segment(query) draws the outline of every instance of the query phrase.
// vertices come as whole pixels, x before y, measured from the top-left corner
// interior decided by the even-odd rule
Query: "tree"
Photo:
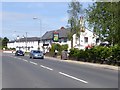
[[[2,41],[2,47],[7,47],[7,42],[8,44],[9,40],[7,37],[4,37]]]
[[[2,49],[2,38],[0,36],[0,49]]]
[[[84,12],[82,10],[82,6],[78,1],[74,1],[74,0],[70,3],[69,4],[69,8],[68,12],[69,16],[68,24],[70,24],[70,29],[71,31],[68,35],[68,39],[71,40],[71,48],[73,48],[73,35],[76,34],[76,36],[80,38],[80,24],[79,17],[82,12]]]
[[[114,45],[115,44],[120,44],[120,39],[119,41],[120,37],[120,28],[119,23],[120,23],[119,19],[120,20],[118,16],[120,12],[120,5],[117,4],[120,4],[120,2],[95,2],[91,7],[90,5],[88,9],[86,9],[86,14],[87,20],[89,24],[90,27],[93,27],[94,30],[93,31],[98,34],[100,39],[103,41],[107,40],[108,41],[112,44]]]

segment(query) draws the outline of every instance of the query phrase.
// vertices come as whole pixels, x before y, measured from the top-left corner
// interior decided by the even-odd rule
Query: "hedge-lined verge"
[[[71,49],[70,51],[69,58],[75,60],[89,62],[96,63],[107,64],[112,65],[116,65],[120,66],[120,46],[118,45],[114,45],[116,46],[107,47],[103,46],[105,47],[101,46],[97,46],[90,49],[81,50],[75,49]]]

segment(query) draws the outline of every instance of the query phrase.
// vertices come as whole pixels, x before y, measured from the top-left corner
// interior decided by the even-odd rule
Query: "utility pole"
[[[27,51],[27,31],[26,33],[26,53]]]

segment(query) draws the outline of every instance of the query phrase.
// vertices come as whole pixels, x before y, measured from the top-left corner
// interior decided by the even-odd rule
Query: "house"
[[[61,27],[61,28],[57,30],[47,31],[42,37],[43,46],[42,46],[44,51],[47,52],[49,52],[49,48],[51,47],[52,43],[57,43],[61,45],[68,44],[68,50],[71,49],[71,42],[68,38],[68,34],[70,33],[70,29],[67,28],[66,30],[64,27]],[[86,47],[90,47],[98,44],[99,43],[98,36],[91,31],[86,28],[85,27],[84,31],[80,32],[80,38],[77,38],[75,33],[73,36],[73,47],[76,48],[81,49],[85,49]],[[59,36],[58,42],[54,42],[53,38],[54,32],[56,32],[60,35]]]
[[[61,27],[61,28],[57,30],[47,31],[41,38],[37,37],[33,37],[21,38],[17,40],[11,41],[7,44],[8,48],[16,48],[16,50],[19,50],[20,49],[24,51],[28,51],[29,52],[31,50],[35,50],[39,49],[45,52],[49,52],[50,46],[51,48],[52,43],[57,43],[61,45],[69,44],[68,45],[68,50],[71,49],[71,42],[68,38],[68,34],[70,33],[70,29],[68,28]],[[81,49],[85,49],[86,47],[90,48],[90,47],[98,44],[99,42],[98,36],[96,35],[91,31],[86,28],[85,27],[84,31],[80,31],[80,38],[77,38],[75,33],[73,36],[73,47],[76,48]],[[54,41],[54,34],[56,39],[57,37],[58,39],[58,41]]]
[[[68,44],[69,50],[71,46],[69,39],[68,41],[68,33],[70,32],[69,29],[66,29],[62,27],[61,28],[57,30],[47,31],[42,37],[43,47],[45,52],[48,52],[50,47],[51,47],[52,43],[57,43],[61,45]],[[55,32],[59,34],[58,42],[56,42],[53,40],[53,36]]]
[[[26,38],[22,38],[15,40],[10,41],[7,43],[7,47],[10,48],[15,48],[17,50],[23,50],[25,53],[25,51],[36,50],[41,47],[39,47],[39,43],[41,38],[35,37],[28,37]]]

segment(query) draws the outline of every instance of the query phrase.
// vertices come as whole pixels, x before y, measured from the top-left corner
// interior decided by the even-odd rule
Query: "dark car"
[[[29,55],[31,59],[32,58],[39,58],[44,59],[44,55],[42,51],[38,50],[32,50]]]
[[[18,50],[15,52],[15,56],[24,56],[24,52],[22,50]]]

